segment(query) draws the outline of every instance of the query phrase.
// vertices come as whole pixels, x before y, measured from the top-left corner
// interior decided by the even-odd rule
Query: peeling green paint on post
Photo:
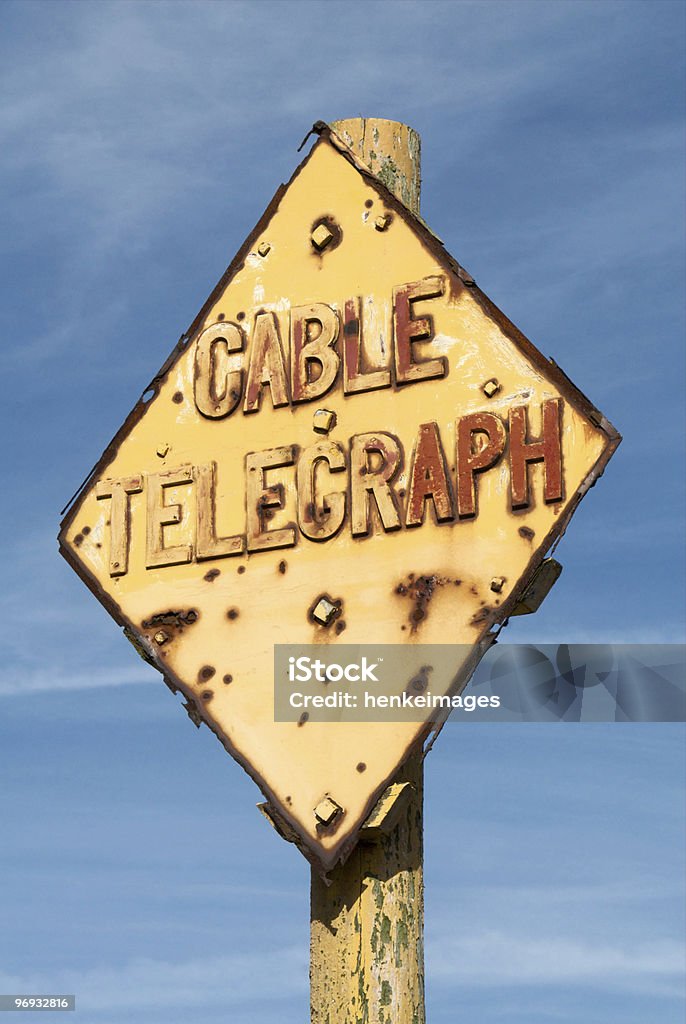
[[[418,757],[406,763],[398,779],[412,783],[413,795],[395,829],[375,842],[360,842],[345,865],[332,871],[330,887],[316,873],[312,877],[311,968],[311,1024],[425,1024],[423,963],[422,792],[423,767]]]
[[[398,175],[398,167],[391,157],[385,157],[377,173],[378,178],[395,194],[398,183],[397,181]]]
[[[419,212],[421,143],[418,133],[408,126],[397,122],[368,118],[354,118],[332,122],[331,126],[339,136],[370,168],[391,191],[415,214]]]
[[[381,949],[385,949],[385,944],[391,942],[391,921],[389,917],[384,914],[381,921],[381,940],[384,945]]]

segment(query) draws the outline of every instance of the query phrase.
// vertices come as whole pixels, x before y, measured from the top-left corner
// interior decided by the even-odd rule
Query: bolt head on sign
[[[257,783],[304,853],[325,871],[347,855],[371,809],[406,757],[437,727],[428,710],[425,722],[274,722],[273,649],[279,643],[458,644],[472,652],[447,686],[459,689],[517,602],[524,588],[620,441],[614,429],[551,361],[546,360],[486,297],[425,226],[402,205],[327,126],[317,123],[318,138],[287,186],[282,187],[195,319],[101,458],[61,525],[60,548],[65,557],[172,688],[182,692],[192,721],[205,722]]]

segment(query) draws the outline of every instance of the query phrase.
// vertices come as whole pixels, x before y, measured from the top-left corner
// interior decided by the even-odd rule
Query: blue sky
[[[91,1022],[303,1021],[307,1012],[307,868],[299,854],[273,836],[253,807],[260,794],[205,729],[196,733],[157,676],[139,661],[108,617],[55,552],[58,514],[196,312],[298,156],[295,149],[313,121],[365,114],[406,120],[423,136],[423,216],[496,303],[613,421],[626,438],[601,481],[584,502],[557,552],[565,572],[541,612],[508,627],[509,641],[684,641],[684,5],[670,2],[292,3],[65,3],[3,3],[0,13],[2,236],[2,415],[5,438],[3,666],[0,672],[0,988],[68,989],[80,993],[79,1019]],[[466,727],[446,730],[427,761],[427,941],[430,1020],[518,1021],[607,1022],[682,1021],[678,958],[683,957],[684,765],[682,726]]]

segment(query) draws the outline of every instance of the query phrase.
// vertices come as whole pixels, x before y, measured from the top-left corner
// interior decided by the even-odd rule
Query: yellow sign
[[[189,329],[103,456],[63,522],[60,539],[63,555],[174,688],[183,692],[191,718],[206,723],[253,777],[306,854],[327,869],[347,854],[374,803],[408,753],[428,736],[432,722],[355,723],[274,722],[273,653],[274,644],[463,644],[478,655],[488,646],[584,494],[602,471],[620,437],[554,364],[545,359],[487,299],[429,231],[365,168],[330,130],[322,126],[319,138],[286,187],[281,189]],[[475,658],[462,666],[453,688],[463,685]],[[321,809],[328,800],[337,810],[324,822]]]

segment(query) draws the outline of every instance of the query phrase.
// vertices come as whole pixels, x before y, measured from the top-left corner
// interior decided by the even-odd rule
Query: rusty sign
[[[287,185],[282,187],[199,313],[101,458],[61,524],[60,551],[174,691],[181,691],[193,722],[205,722],[260,786],[283,829],[324,870],[346,856],[372,807],[410,750],[425,740],[435,723],[349,724],[273,721],[273,650],[275,643],[382,644],[454,643],[468,646],[474,656],[461,667],[461,681],[512,611],[582,497],[599,476],[619,441],[618,433],[553,363],[543,357],[476,286],[423,223],[402,205],[326,125],[317,124],[318,139]],[[328,800],[337,811],[322,816]]]

